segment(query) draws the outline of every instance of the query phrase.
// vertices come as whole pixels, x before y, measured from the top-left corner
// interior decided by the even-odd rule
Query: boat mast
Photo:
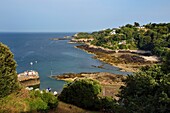
[[[52,60],[51,63],[51,72],[50,70],[51,73],[51,77],[52,75]]]

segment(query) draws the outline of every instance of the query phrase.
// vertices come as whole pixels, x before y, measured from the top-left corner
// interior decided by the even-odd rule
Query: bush
[[[121,107],[116,100],[115,100],[110,97],[103,97],[105,98],[101,98],[101,109],[102,107],[101,111],[105,113],[124,113],[123,109]]]
[[[119,44],[119,49],[128,49],[126,45],[121,44],[120,46]]]
[[[30,93],[31,101],[29,101],[31,110],[43,111],[47,111],[49,109],[56,108],[58,104],[58,100],[57,97],[55,97],[52,93],[48,92],[48,93],[44,91],[42,92],[44,93],[40,93],[40,91],[31,91]],[[34,106],[33,105],[37,103],[39,102],[40,103]]]
[[[58,104],[58,102],[57,97],[56,97],[51,93],[47,93],[43,92],[45,93],[41,94],[41,99],[45,102],[47,103],[50,108],[51,110],[51,108],[55,108]]]
[[[30,111],[47,111],[48,107],[47,103],[42,100],[41,98],[37,98],[33,99],[33,100],[29,102],[30,107]]]
[[[12,53],[9,48],[5,45],[1,43],[0,44],[0,98],[1,98],[11,93],[17,89],[19,88],[19,84],[17,78],[16,67],[16,63],[14,59],[14,57]]]
[[[59,98],[60,100],[65,102],[68,103],[73,104],[80,107],[93,110],[98,109],[99,109],[100,105],[100,101],[98,97],[98,95],[101,91],[101,87],[99,83],[96,81],[89,79],[82,79],[80,80],[75,80],[74,82],[67,84],[67,85],[63,90],[59,96]]]
[[[76,39],[86,38],[90,38],[90,34],[86,32],[80,32],[79,34],[78,32]]]

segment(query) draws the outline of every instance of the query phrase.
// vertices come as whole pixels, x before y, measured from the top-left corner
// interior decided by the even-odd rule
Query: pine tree
[[[17,78],[16,67],[16,63],[14,59],[14,56],[10,50],[7,46],[1,43],[0,44],[0,98],[1,98],[11,93],[17,89],[19,88],[19,84]]]

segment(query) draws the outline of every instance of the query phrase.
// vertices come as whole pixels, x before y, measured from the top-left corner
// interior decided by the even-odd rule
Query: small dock
[[[34,86],[32,87],[37,86],[41,85],[40,84],[40,81],[38,72],[33,70],[28,70],[30,71],[26,71],[22,73],[18,74],[18,80],[21,84],[21,85],[25,87],[29,87]]]

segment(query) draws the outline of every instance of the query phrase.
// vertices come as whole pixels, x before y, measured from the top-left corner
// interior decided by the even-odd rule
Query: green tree
[[[31,111],[48,111],[50,109],[56,108],[58,104],[58,100],[56,96],[53,95],[53,93],[44,91],[42,93],[38,90],[39,91],[33,91],[35,90],[31,91],[30,90],[30,95],[31,99],[28,101],[30,105]]]
[[[137,27],[141,26],[140,25],[138,22],[134,22],[134,26]]]
[[[163,71],[166,73],[170,73],[170,52],[168,52],[165,58],[165,61],[162,66],[163,67]]]
[[[19,88],[19,84],[17,78],[16,67],[16,63],[14,59],[14,57],[12,53],[9,48],[5,45],[1,43],[0,44],[0,98],[5,96],[11,93],[17,89]]]
[[[134,26],[130,24],[126,24],[125,27],[132,28]]]
[[[101,98],[101,106],[102,110],[101,111],[105,113],[124,113],[125,112],[123,108],[119,105],[117,101],[110,97],[105,97]]]
[[[90,34],[86,32],[82,32],[78,33],[76,37],[77,39],[86,38],[90,38]]]
[[[88,109],[97,109],[101,108],[97,105],[100,105],[100,101],[98,97],[98,95],[101,91],[101,87],[99,83],[96,81],[89,79],[82,79],[80,80],[76,80],[73,82],[66,85],[68,86],[64,87],[64,88],[59,96],[59,98],[60,100],[65,102],[68,103],[73,104],[80,107]]]
[[[151,67],[146,67],[142,68],[141,72],[139,72],[133,75],[128,76],[126,80],[125,79],[126,86],[121,88],[123,89],[122,90],[120,95],[120,99],[122,102],[123,107],[125,108],[127,113],[169,113],[170,111],[170,74],[165,74],[162,70],[161,66],[155,65]]]

